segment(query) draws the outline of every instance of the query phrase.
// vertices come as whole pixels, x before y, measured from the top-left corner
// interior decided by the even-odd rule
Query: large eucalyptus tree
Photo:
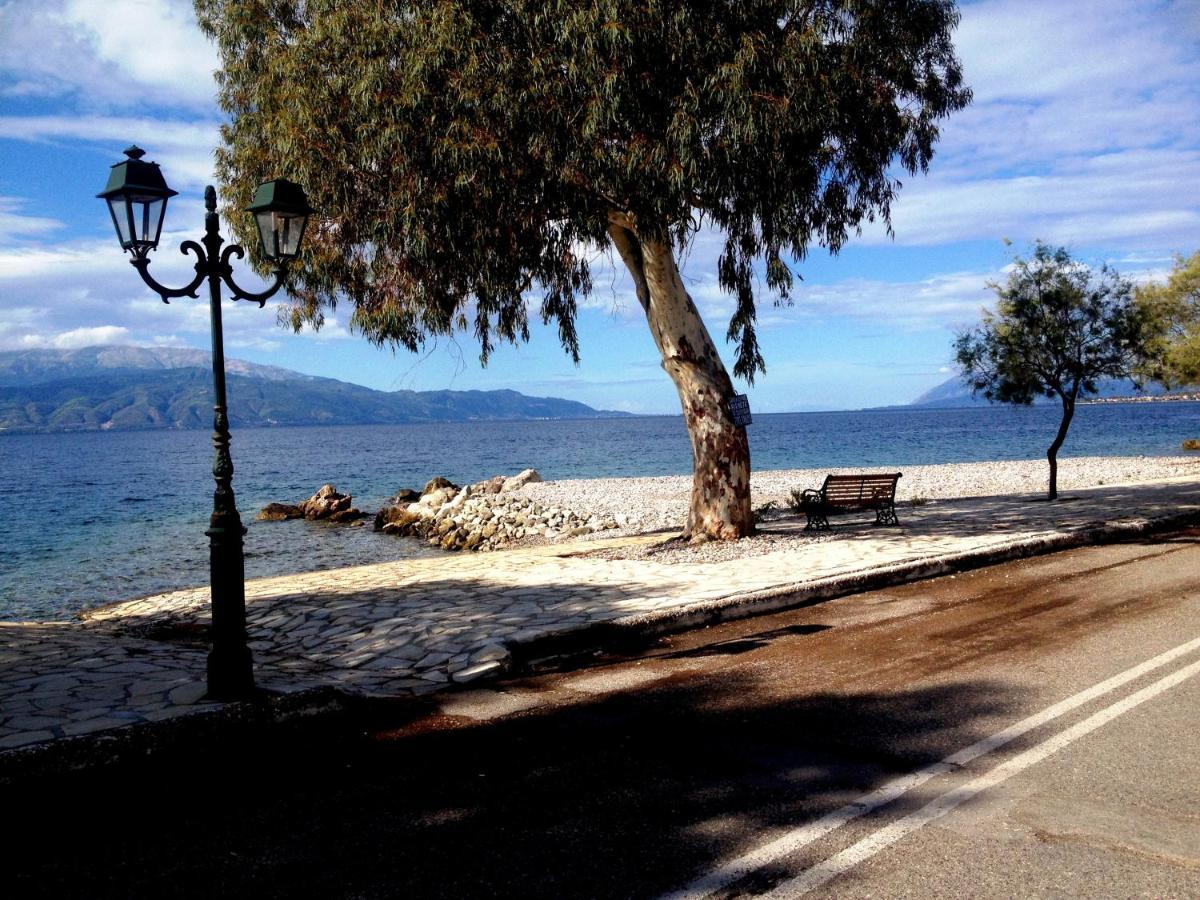
[[[959,14],[948,0],[195,0],[200,22],[221,51],[220,102],[229,115],[217,161],[229,198],[243,206],[256,182],[281,172],[303,183],[325,220],[307,240],[293,293],[292,324],[315,323],[339,297],[353,303],[352,325],[372,341],[416,350],[429,336],[473,328],[485,361],[496,340],[527,340],[530,310],[556,327],[564,348],[578,362],[577,300],[592,290],[588,258],[614,248],[629,272],[665,369],[678,390],[693,448],[694,482],[686,534],[729,539],[752,532],[747,436],[730,419],[731,380],[679,274],[678,257],[699,228],[716,229],[725,239],[716,274],[735,302],[726,337],[736,345],[734,374],[750,380],[765,368],[755,333],[757,283],[781,302],[790,302],[791,262],[803,259],[813,241],[836,252],[865,219],[887,221],[901,173],[927,169],[941,119],[970,100],[950,38]]]

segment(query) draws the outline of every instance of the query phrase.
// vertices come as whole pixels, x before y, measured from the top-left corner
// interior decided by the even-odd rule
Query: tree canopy
[[[1155,282],[1139,286],[1136,291],[1137,300],[1160,329],[1164,341],[1162,377],[1169,383],[1177,385],[1188,385],[1200,383],[1200,250],[1186,258],[1178,257],[1165,283]]]
[[[737,345],[735,372],[750,379],[765,366],[755,336],[755,281],[760,276],[779,301],[787,301],[793,277],[786,258],[803,259],[812,241],[836,251],[863,222],[888,218],[901,173],[922,171],[930,162],[940,119],[969,100],[950,38],[958,16],[953,0],[425,0],[344,3],[337,0],[195,0],[200,22],[221,50],[220,103],[230,115],[217,165],[234,204],[243,206],[258,181],[283,174],[304,184],[325,220],[308,240],[294,288],[293,325],[321,321],[321,310],[344,296],[354,304],[352,325],[374,341],[417,349],[428,336],[473,327],[485,360],[495,341],[528,337],[528,296],[544,321],[556,323],[563,345],[577,360],[576,302],[591,290],[590,255],[611,245],[607,219],[614,210],[628,215],[642,231],[685,244],[699,226],[712,226],[725,236],[717,275],[736,303],[727,334]]]
[[[1097,393],[1098,379],[1135,377],[1152,369],[1159,348],[1153,320],[1134,299],[1133,284],[1105,265],[1097,272],[1074,259],[1066,248],[1053,248],[1038,241],[1030,259],[1016,258],[1005,284],[990,284],[997,296],[996,311],[984,311],[982,324],[956,336],[955,357],[970,388],[990,401],[1029,405],[1037,396],[1058,397],[1064,411],[1056,437],[1047,452],[1050,468],[1049,496],[1057,497],[1057,454],[1066,437],[1079,397]]]

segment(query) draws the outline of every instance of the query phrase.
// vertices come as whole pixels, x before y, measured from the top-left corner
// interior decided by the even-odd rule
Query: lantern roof
[[[251,213],[266,212],[278,212],[287,214],[307,216],[315,211],[309,205],[303,188],[298,184],[287,179],[281,178],[261,183],[256,190],[252,203],[245,209]]]
[[[138,194],[156,196],[167,198],[174,196],[178,193],[168,187],[158,164],[141,160],[146,151],[134,145],[124,151],[127,158],[113,165],[105,188],[97,197],[106,199],[117,195]]]

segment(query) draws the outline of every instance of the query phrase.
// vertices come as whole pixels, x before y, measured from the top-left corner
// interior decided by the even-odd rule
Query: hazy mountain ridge
[[[955,376],[927,391],[908,404],[911,407],[934,408],[957,408],[987,405],[988,401],[981,396],[974,396],[965,382],[959,376]],[[1099,392],[1082,399],[1099,399],[1119,397],[1148,396],[1162,396],[1168,392],[1160,383],[1145,384],[1140,392],[1133,382],[1127,379],[1102,379],[1098,384]],[[1035,400],[1036,403],[1059,402],[1055,399],[1040,397]]]
[[[185,348],[95,347],[72,351],[37,350],[0,353],[0,431],[11,432],[212,427],[211,365],[209,353]],[[482,420],[613,417],[627,414],[597,410],[578,402],[556,398],[530,397],[511,390],[477,391],[384,392],[328,378],[309,376],[278,367],[226,360],[231,426],[391,424]]]
[[[131,370],[169,370],[185,368],[203,368],[211,370],[211,355],[208,351],[176,347],[97,346],[71,350],[54,350],[46,349],[0,352],[0,387],[27,386],[43,382],[98,375],[108,375]],[[276,381],[314,381],[320,379],[280,367],[262,365],[226,358],[226,374],[239,374]]]

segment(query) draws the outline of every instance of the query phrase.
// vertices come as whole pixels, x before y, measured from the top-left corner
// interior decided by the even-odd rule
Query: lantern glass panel
[[[144,228],[141,240],[150,246],[156,246],[159,240],[166,204],[165,198],[152,198],[143,203],[144,212],[143,217]]]
[[[280,255],[292,259],[298,255],[307,217],[302,215],[279,215],[279,249]]]
[[[307,216],[266,210],[257,213],[256,218],[264,254],[268,259],[290,259],[298,255],[306,223]]]
[[[114,196],[107,199],[113,221],[122,247],[126,249],[133,245],[133,233],[131,217],[131,209],[125,198],[121,196]]]
[[[277,257],[277,247],[274,226],[274,214],[269,211],[256,213],[256,221],[258,226],[263,253],[269,260]]]

